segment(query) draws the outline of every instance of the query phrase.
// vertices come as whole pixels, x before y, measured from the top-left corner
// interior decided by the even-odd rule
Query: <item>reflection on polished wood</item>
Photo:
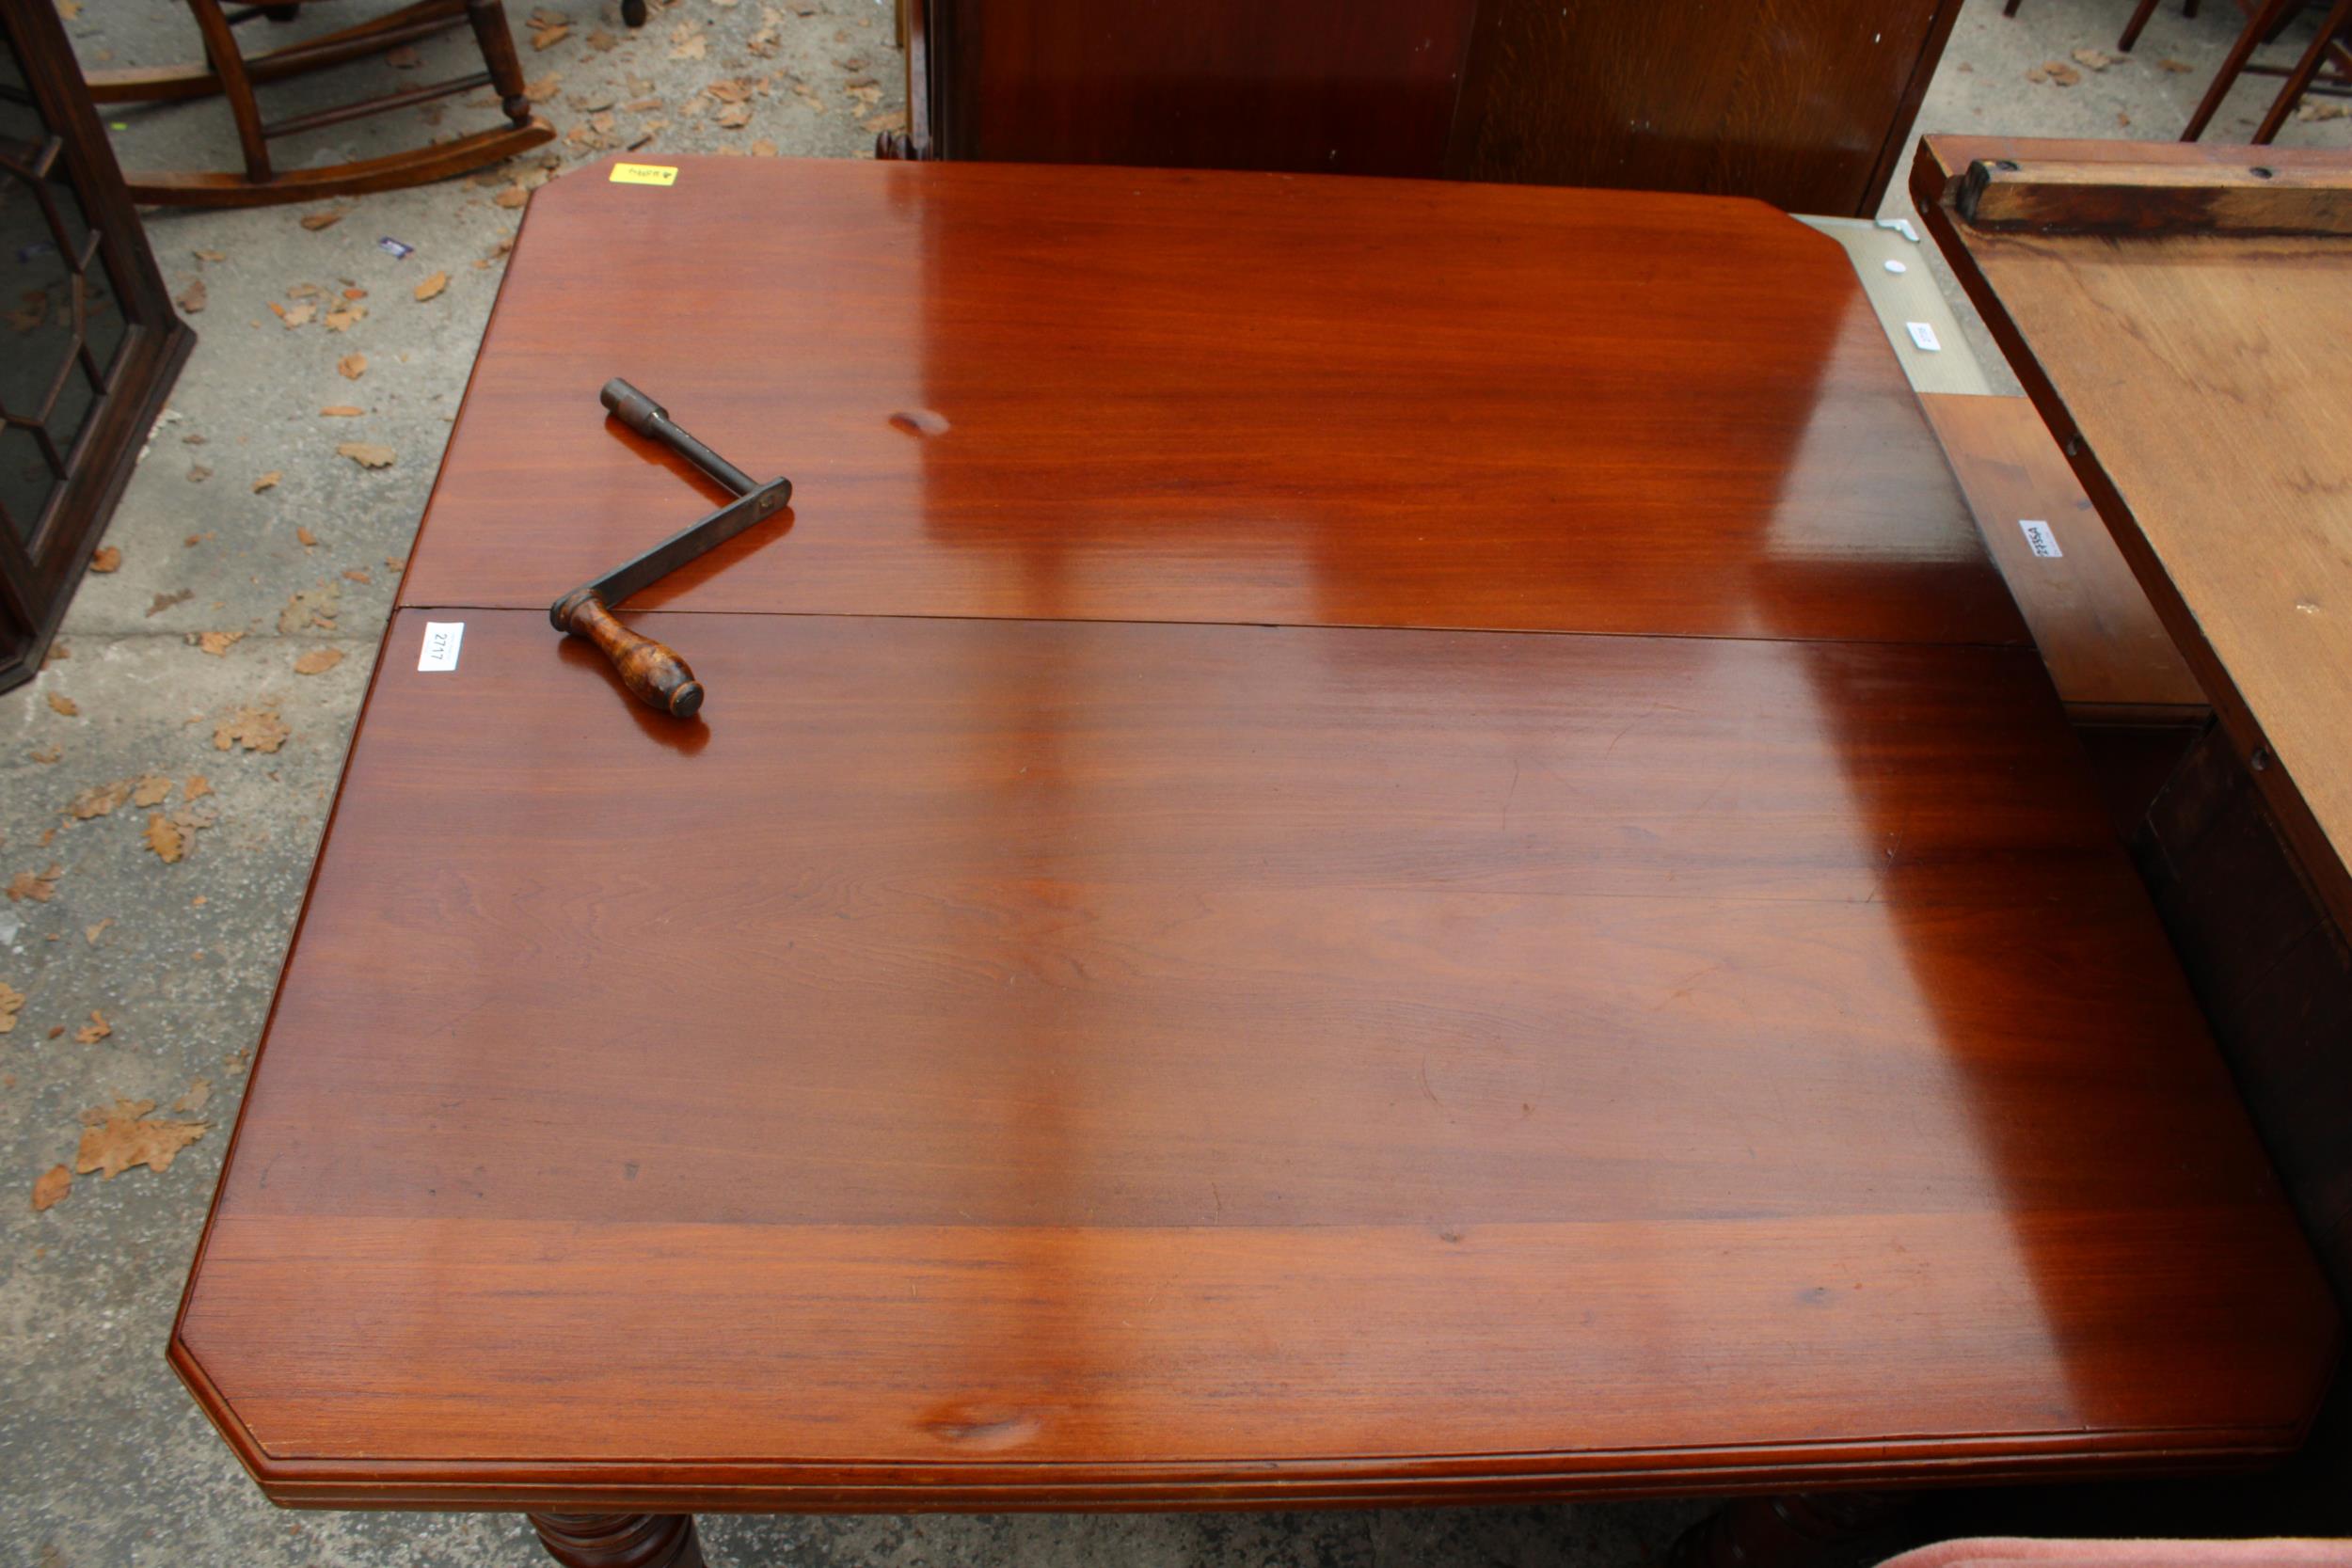
[[[535,195],[401,594],[403,605],[540,606],[675,527],[683,465],[602,421],[594,392],[612,374],[663,390],[680,420],[753,470],[795,475],[790,538],[757,529],[632,600],[648,609],[1454,626],[2022,643],[2026,636],[1846,258],[1835,243],[1751,201],[1270,175],[682,158],[675,188],[611,184],[592,168]],[[609,309],[611,279],[679,277]],[[680,257],[724,251],[731,264],[679,276]],[[789,212],[791,221],[745,225],[751,210]]]
[[[608,1510],[1192,1506],[1540,1496],[2240,1463],[2293,1446],[2330,1365],[2334,1313],[2028,650],[1311,628],[652,613],[640,627],[692,645],[726,712],[686,741],[533,610],[471,613],[458,673],[415,672],[425,610],[396,615],[175,1341],[175,1358],[273,1497],[314,1504],[437,1503]]]

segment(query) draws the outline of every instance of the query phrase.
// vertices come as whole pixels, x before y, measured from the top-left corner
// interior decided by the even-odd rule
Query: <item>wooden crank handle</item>
[[[566,634],[588,641],[602,651],[630,692],[648,705],[680,719],[693,718],[702,705],[705,690],[686,662],[667,645],[631,631],[620,623],[593,590],[580,589],[558,604],[551,618]]]

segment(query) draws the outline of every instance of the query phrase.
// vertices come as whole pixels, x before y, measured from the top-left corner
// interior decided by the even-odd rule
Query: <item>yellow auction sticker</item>
[[[629,163],[617,163],[612,166],[610,178],[612,182],[669,186],[675,183],[678,170],[674,166],[653,166]]]

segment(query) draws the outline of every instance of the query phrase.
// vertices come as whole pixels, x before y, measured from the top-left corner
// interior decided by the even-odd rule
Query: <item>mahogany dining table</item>
[[[698,1564],[694,1512],[1205,1509],[1742,1494],[2254,1466],[2296,1448],[2334,1364],[2338,1317],[2009,596],[1846,258],[1834,242],[1751,200],[1329,177],[711,157],[583,168],[533,198],[397,599],[178,1323],[171,1362],[268,1497],[291,1507],[524,1510],[567,1565]],[[549,603],[726,497],[673,453],[603,418],[597,388],[622,375],[750,473],[792,477],[793,506],[629,601],[621,618],[690,659],[709,695],[691,722],[638,705],[594,649],[550,629]]]

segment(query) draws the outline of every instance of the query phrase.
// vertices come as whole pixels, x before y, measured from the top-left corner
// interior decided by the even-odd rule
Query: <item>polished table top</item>
[[[2241,1463],[2294,1445],[2332,1363],[2334,1311],[1940,456],[1836,245],[1750,202],[1262,176],[707,159],[661,190],[572,175],[534,199],[387,639],[173,1346],[174,1361],[271,1496],[289,1502],[687,1509],[1168,1506],[1534,1496]],[[594,652],[549,630],[547,602],[704,504],[659,453],[598,420],[594,389],[618,372],[755,474],[791,473],[797,506],[624,612],[695,662],[707,721],[683,725],[633,705]],[[455,673],[417,670],[426,620],[467,623]]]

